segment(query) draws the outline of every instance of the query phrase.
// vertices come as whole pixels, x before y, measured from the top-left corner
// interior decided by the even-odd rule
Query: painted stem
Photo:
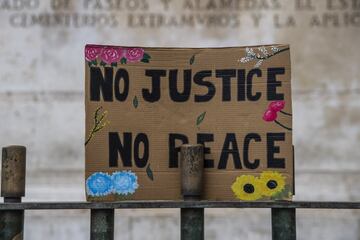
[[[292,114],[285,112],[281,110],[280,112],[285,115],[292,116]]]
[[[287,127],[282,124],[276,120],[275,119],[275,123],[284,128],[288,130],[292,131],[292,128]]]
[[[98,107],[95,112],[94,115],[94,126],[93,126],[87,139],[85,142],[85,146],[86,146],[95,134],[95,133],[99,131],[109,123],[108,121],[104,122],[102,121],[105,121],[105,117],[107,116],[107,111],[104,111],[99,118],[99,112],[102,108],[103,107]]]

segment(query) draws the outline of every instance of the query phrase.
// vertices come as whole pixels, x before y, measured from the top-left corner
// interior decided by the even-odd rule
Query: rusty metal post
[[[21,202],[21,197],[25,196],[25,186],[26,164],[26,148],[23,146],[9,146],[2,149],[2,164],[1,187],[1,196],[4,197],[4,202]],[[24,210],[0,210],[0,239],[5,240],[23,240],[24,215]]]
[[[194,145],[186,144],[181,146],[181,189],[183,197],[185,201],[192,200],[200,200],[202,192],[203,186],[203,176],[204,160],[203,145]],[[204,240],[204,208],[181,208],[181,240]]]
[[[296,209],[294,208],[272,208],[271,214],[272,224],[272,239],[275,240],[296,240]]]
[[[90,239],[93,240],[113,240],[114,238],[114,209],[91,209],[91,210]]]

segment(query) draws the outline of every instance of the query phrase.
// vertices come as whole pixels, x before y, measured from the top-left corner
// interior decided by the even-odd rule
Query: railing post
[[[272,208],[271,216],[272,220],[272,239],[275,240],[296,240],[296,209],[294,208]]]
[[[113,240],[114,238],[114,209],[91,209],[91,222],[90,226],[91,230],[90,237],[91,240]]]
[[[26,148],[23,146],[9,146],[2,149],[2,164],[1,187],[1,196],[4,197],[4,202],[21,202],[21,197],[25,196],[25,186],[26,164]],[[0,210],[0,239],[5,240],[23,240],[24,215],[24,210]]]
[[[181,146],[181,184],[182,194],[185,201],[190,200],[199,200],[202,192],[203,182],[203,172],[204,162],[203,149],[203,145],[192,145],[186,144]],[[204,208],[181,208],[181,240],[204,240]]]

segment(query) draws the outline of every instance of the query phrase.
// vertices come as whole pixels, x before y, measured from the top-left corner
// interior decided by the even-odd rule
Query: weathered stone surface
[[[27,175],[26,200],[50,200],[67,201],[84,200],[83,151],[84,134],[83,67],[84,63],[83,50],[85,43],[101,43],[122,45],[171,46],[197,47],[212,46],[251,45],[273,43],[290,43],[291,47],[294,121],[294,140],[296,152],[296,200],[336,200],[355,201],[360,199],[360,188],[356,186],[360,179],[360,151],[358,145],[360,138],[360,80],[360,52],[358,45],[360,38],[360,1],[344,0],[294,1],[214,1],[215,5],[207,5],[208,1],[200,1],[200,6],[196,6],[196,1],[187,0],[175,1],[123,0],[118,6],[106,7],[106,0],[92,0],[68,1],[0,1],[0,120],[0,146],[15,144],[27,146]],[[206,239],[270,239],[270,210],[255,210],[211,209],[206,212]],[[122,210],[117,212],[115,232],[119,239],[179,239],[179,210]],[[89,211],[30,211],[25,214],[25,239],[89,239]],[[359,211],[323,211],[303,210],[298,213],[298,239],[359,239]],[[14,6],[15,2],[32,2],[34,6]],[[94,22],[83,23],[84,16],[94,17]],[[221,8],[220,2],[235,4]],[[139,15],[143,17],[145,26],[140,26]],[[63,20],[57,22],[53,19],[56,14]],[[180,22],[187,17],[192,20]],[[157,20],[151,24],[150,18]]]
[[[84,137],[84,105],[79,95],[68,94],[56,96],[45,93],[38,94],[24,93],[18,93],[14,94],[0,94],[0,109],[1,107],[0,117],[2,120],[2,127],[0,131],[1,136],[7,136],[1,138],[0,143],[3,146],[14,144],[23,145],[27,147],[27,155],[28,159],[27,166],[27,170],[52,169],[56,170],[67,169],[82,169],[84,165],[83,162],[84,151],[83,147]]]
[[[295,94],[293,106],[294,110],[294,141],[296,156],[296,166],[298,170],[320,171],[359,171],[360,167],[359,160],[360,156],[360,152],[356,150],[360,137],[360,129],[358,125],[360,118],[360,102],[358,101],[359,95],[351,90],[343,93],[331,93],[315,92],[308,94]]]

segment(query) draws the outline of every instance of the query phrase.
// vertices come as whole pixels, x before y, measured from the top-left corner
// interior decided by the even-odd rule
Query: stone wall
[[[294,122],[294,139],[296,159],[296,200],[331,200],[358,201],[360,197],[360,151],[357,146],[360,139],[360,66],[360,0],[295,0],[287,1],[265,0],[123,0],[53,0],[49,1],[31,0],[0,0],[0,137],[0,146],[19,144],[27,146],[28,150],[26,200],[49,201],[84,200],[84,93],[83,51],[85,43],[96,43],[120,45],[206,47],[291,43],[291,51]],[[206,239],[270,239],[270,210],[214,210],[206,210]],[[116,216],[116,235],[122,239],[179,239],[179,210],[120,210]],[[25,239],[89,239],[89,211],[62,211],[30,211],[26,212]],[[360,211],[299,210],[297,222],[299,239],[360,239]]]

